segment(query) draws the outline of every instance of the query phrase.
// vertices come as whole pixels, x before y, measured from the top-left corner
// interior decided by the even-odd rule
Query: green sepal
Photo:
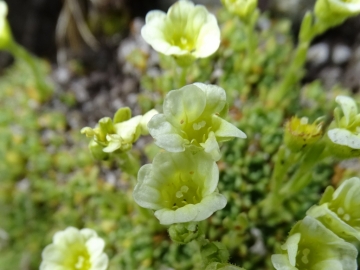
[[[103,147],[95,142],[93,139],[89,144],[89,149],[93,157],[98,160],[107,160],[109,158],[109,154],[104,152],[103,149]]]
[[[198,223],[196,222],[190,222],[188,223],[179,223],[171,225],[168,230],[170,237],[172,241],[178,244],[186,244],[196,239],[201,235],[201,231]]]
[[[132,115],[131,109],[128,107],[124,107],[119,109],[118,110],[115,114],[113,120],[114,124],[126,121],[130,119]]]

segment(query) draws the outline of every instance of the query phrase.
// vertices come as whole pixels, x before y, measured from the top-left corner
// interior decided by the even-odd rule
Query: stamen
[[[343,215],[344,213],[344,209],[340,207],[339,209],[338,207],[337,214],[339,215]]]
[[[184,193],[185,193],[189,190],[188,186],[182,186],[180,190]]]

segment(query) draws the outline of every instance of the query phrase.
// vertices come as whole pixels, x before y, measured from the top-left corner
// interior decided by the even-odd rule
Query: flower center
[[[296,268],[304,270],[308,270],[311,265],[309,262],[310,261],[309,256],[310,258],[310,249],[305,247],[306,248],[300,249],[298,250],[296,258]]]
[[[195,46],[194,41],[192,37],[189,37],[183,33],[174,33],[171,38],[170,36],[169,42],[171,45],[176,46],[182,49],[187,51],[192,52],[195,50]],[[176,32],[176,29],[175,31],[172,32]]]
[[[195,172],[191,171],[187,173],[183,172],[178,173],[163,187],[162,192],[162,198],[164,202],[164,206],[170,209],[175,210],[184,206],[188,204],[196,204],[200,202],[202,197],[201,195],[202,191],[202,187],[199,186],[193,178],[196,177]]]
[[[89,270],[91,269],[91,265],[90,258],[89,254],[87,250],[84,246],[82,246],[78,245],[80,246],[75,246],[71,248],[71,253],[74,255],[69,262],[65,264],[68,265],[69,269],[76,270]]]
[[[179,123],[182,125],[182,129],[184,137],[191,142],[203,143],[207,140],[209,132],[211,131],[212,125],[212,121],[209,119],[199,119],[193,122],[186,122],[183,120]]]

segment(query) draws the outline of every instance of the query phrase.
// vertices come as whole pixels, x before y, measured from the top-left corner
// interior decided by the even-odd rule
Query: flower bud
[[[257,0],[222,0],[223,5],[224,5],[229,12],[238,16],[243,20],[247,20],[252,14],[255,10],[257,8],[258,2]]]
[[[293,117],[288,121],[287,121],[285,125],[285,129],[284,140],[287,147],[293,152],[298,152],[303,150],[307,147],[316,143],[322,136],[322,123],[316,123],[316,121],[312,124],[308,124],[308,118],[304,117],[301,118]]]
[[[189,222],[191,223],[179,223],[171,225],[168,231],[169,231],[170,238],[176,243],[181,244],[186,244],[199,237],[201,234],[199,230],[199,226],[198,223],[194,222]]]

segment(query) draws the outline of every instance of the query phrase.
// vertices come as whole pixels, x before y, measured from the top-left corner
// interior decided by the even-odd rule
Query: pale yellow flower
[[[40,270],[106,270],[108,265],[108,257],[103,251],[105,244],[104,240],[97,236],[96,231],[89,229],[83,229],[79,230],[73,227],[68,227],[68,228],[55,234],[53,238],[53,243],[47,246],[42,253],[42,262],[40,266]]]
[[[146,23],[141,32],[143,38],[157,51],[166,55],[172,55],[183,59],[187,58],[191,59],[208,57],[218,49],[220,42],[220,30],[215,16],[207,11],[205,7],[201,5],[194,5],[191,1],[181,0],[176,3],[168,10],[167,14],[161,11],[155,10],[148,13],[146,17]]]

